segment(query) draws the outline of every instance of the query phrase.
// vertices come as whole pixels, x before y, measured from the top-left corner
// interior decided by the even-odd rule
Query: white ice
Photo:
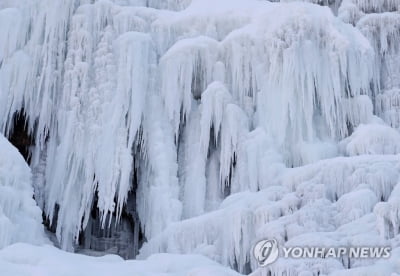
[[[36,201],[51,222],[57,216],[56,235],[62,249],[72,251],[79,242],[79,233],[87,226],[92,208],[99,208],[102,228],[113,227],[111,215],[116,214],[118,224],[128,197],[137,183],[135,209],[146,239],[138,258],[151,258],[137,266],[150,273],[168,273],[153,266],[152,255],[158,253],[200,254],[242,273],[253,271],[254,275],[300,275],[338,273],[363,273],[367,271],[400,272],[397,259],[399,243],[400,79],[400,29],[399,0],[309,0],[305,1],[211,0],[99,0],[27,0],[0,2],[0,132],[5,136],[12,136],[15,113],[23,110],[27,120],[27,128],[34,138],[31,164]],[[391,260],[345,260],[279,261],[266,269],[259,268],[251,254],[253,244],[261,238],[275,238],[282,244],[303,244],[321,243],[333,246],[357,244],[390,245],[395,249]],[[5,188],[13,195],[21,177],[25,192],[0,201],[0,210],[18,226],[27,216],[17,214],[18,206],[40,228],[40,209],[35,206],[28,167],[19,155],[22,171],[10,175],[11,167],[0,172],[0,179],[6,179]],[[23,264],[33,258],[35,269],[51,274],[39,261],[54,253],[53,264],[65,258],[62,269],[71,274],[68,261],[82,258],[82,269],[92,269],[94,263],[106,261],[71,255],[52,248],[15,245],[0,252],[14,263],[19,251],[27,249]],[[3,246],[18,241],[33,242],[10,236],[7,231],[1,232]],[[207,266],[211,261],[187,256],[187,262]],[[17,204],[19,199],[29,203],[29,209]],[[11,149],[4,151],[0,147],[0,162]],[[10,265],[11,272],[25,269]],[[115,267],[105,265],[104,274]],[[28,237],[21,229],[16,236]]]
[[[47,242],[44,232],[44,228],[42,224],[41,211],[37,205],[33,198],[33,189],[31,181],[32,174],[30,169],[16,148],[9,143],[4,136],[0,135],[0,249],[17,242],[24,242],[34,244],[42,244]]]

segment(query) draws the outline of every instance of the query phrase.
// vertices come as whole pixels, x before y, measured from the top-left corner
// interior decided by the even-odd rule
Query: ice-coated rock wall
[[[367,230],[363,238],[389,243],[398,233],[398,225],[392,192],[398,181],[398,167],[400,112],[400,18],[398,0],[304,1],[309,3],[286,1],[280,3],[252,0],[192,0],[146,1],[26,0],[22,1],[2,1],[0,9],[0,131],[10,137],[14,131],[14,114],[23,111],[34,142],[30,164],[34,172],[35,198],[53,226],[62,249],[72,250],[78,244],[94,249],[113,247],[125,231],[135,231],[134,235],[122,239],[134,243],[133,250],[146,240],[139,257],[158,252],[200,253],[242,272],[256,270],[257,266],[249,253],[254,242],[264,237],[275,237],[282,243],[301,241],[303,236],[314,233],[334,245],[348,242],[361,233],[348,230],[347,222],[355,221],[356,229]],[[327,273],[337,269],[364,265],[348,260],[333,262],[319,260],[307,267],[294,263],[278,263],[270,269],[275,276],[284,271],[298,272],[306,269]]]

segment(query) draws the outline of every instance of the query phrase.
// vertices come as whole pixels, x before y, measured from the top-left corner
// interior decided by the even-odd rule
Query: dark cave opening
[[[56,233],[58,217],[60,207],[59,204],[56,204],[54,208],[54,215],[52,219],[53,220],[50,220],[43,210],[43,213],[42,211],[43,225],[45,226],[46,230],[50,232],[55,234]]]
[[[13,118],[13,124],[10,129],[10,133],[8,139],[19,151],[22,155],[29,165],[31,160],[31,155],[30,151],[31,147],[35,145],[33,135],[29,133],[28,124],[28,118],[25,113],[24,109],[14,113]]]
[[[107,214],[104,227],[102,226],[101,217],[101,213],[97,206],[98,198],[97,192],[95,195],[92,206],[91,214],[86,227],[81,232],[79,238],[79,244],[75,251],[91,255],[116,254],[125,259],[134,259],[138,253],[142,245],[146,240],[141,228],[139,217],[136,210],[136,193],[138,181],[137,178],[137,171],[134,170],[131,190],[128,194],[126,203],[123,207],[119,221],[117,221],[117,215],[115,211],[111,214]]]

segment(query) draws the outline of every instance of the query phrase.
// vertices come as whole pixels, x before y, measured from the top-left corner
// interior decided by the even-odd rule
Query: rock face
[[[34,141],[33,137],[30,133],[27,124],[28,123],[23,110],[20,112],[14,114],[13,124],[12,131],[9,136],[9,140],[18,150],[22,155],[29,164],[31,158],[30,153],[31,148],[34,146]]]
[[[108,1],[70,0],[29,0],[23,1],[2,1],[0,7],[0,130],[23,151],[32,136],[30,151],[36,201],[43,211],[48,225],[63,249],[98,254],[94,251],[117,253],[127,258],[135,256],[144,257],[157,252],[200,253],[241,272],[258,270],[250,251],[255,241],[268,237],[275,238],[281,243],[311,241],[313,236],[333,245],[370,241],[396,244],[399,223],[395,203],[398,179],[398,129],[400,125],[400,16],[398,0],[308,0],[304,3],[286,0],[272,2],[252,0],[118,0]],[[317,260],[309,265],[281,261],[269,270],[273,274],[295,274],[307,269],[316,274],[365,264],[352,260]],[[26,133],[15,120],[17,113],[25,113]]]
[[[0,137],[0,249],[13,243],[20,242],[26,242],[34,244],[43,244],[46,240],[42,223],[41,212],[33,198],[33,189],[31,181],[31,171],[21,155],[1,134]]]

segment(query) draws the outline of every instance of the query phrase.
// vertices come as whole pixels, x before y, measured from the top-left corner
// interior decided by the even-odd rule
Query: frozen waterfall
[[[22,134],[25,138],[16,145],[31,166],[34,197],[43,214],[46,227],[62,250],[94,254],[99,251],[118,254],[126,258],[146,258],[156,253],[201,254],[238,272],[259,275],[306,275],[334,273],[380,269],[377,260],[323,259],[301,262],[280,260],[266,269],[259,268],[250,252],[259,239],[274,238],[286,245],[310,245],[317,241],[330,246],[351,245],[392,245],[394,258],[386,260],[400,272],[400,266],[395,257],[399,256],[400,210],[399,206],[400,154],[400,0],[309,0],[305,1],[217,0],[0,0],[0,132],[12,142]],[[19,220],[16,207],[3,211],[10,206],[0,195],[0,212]],[[0,139],[0,185],[3,178],[2,157],[7,164],[8,145]],[[26,192],[31,192],[28,167],[21,164],[20,183],[27,183]],[[16,241],[0,232],[0,247]],[[37,224],[39,208],[20,211],[35,216]],[[5,178],[6,188],[14,184]]]

